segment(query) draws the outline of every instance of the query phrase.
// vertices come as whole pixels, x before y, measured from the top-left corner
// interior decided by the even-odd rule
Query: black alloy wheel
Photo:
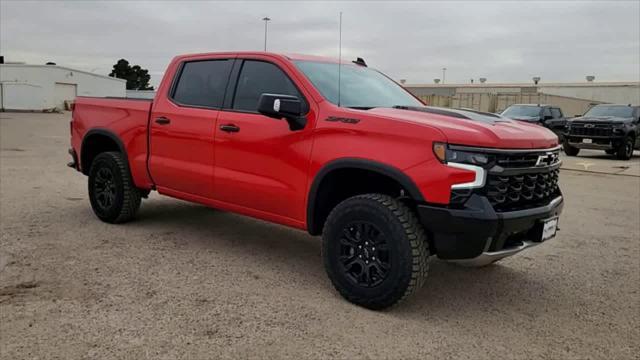
[[[355,221],[344,227],[340,241],[340,252],[341,250],[340,262],[347,277],[351,281],[356,285],[364,287],[373,287],[379,285],[386,277],[391,267],[387,241],[378,227],[371,223],[362,221]]]
[[[126,158],[122,153],[116,152],[104,152],[97,155],[91,164],[89,174],[88,182],[89,198],[93,211],[98,218],[108,223],[121,223],[133,219],[140,206],[142,193],[134,184],[129,171]]]
[[[631,136],[627,136],[619,146],[616,153],[616,157],[621,160],[627,160],[631,159],[633,155],[634,145],[634,138]]]
[[[322,253],[325,269],[333,285],[344,298],[353,303],[371,309],[383,309],[393,305],[415,293],[423,284],[427,276],[429,252],[426,232],[411,207],[392,196],[381,194],[365,194],[353,196],[339,203],[330,213],[324,225]]]
[[[103,167],[98,170],[95,178],[94,185],[94,191],[97,203],[103,211],[107,211],[114,205],[116,197],[116,184],[114,178],[114,174],[110,168]]]

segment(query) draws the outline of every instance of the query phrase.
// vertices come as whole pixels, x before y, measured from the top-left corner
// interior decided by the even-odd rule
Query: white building
[[[74,100],[76,96],[87,96],[104,97],[108,96],[125,97],[126,93],[126,80],[91,73],[55,65],[2,64],[0,64],[0,110],[12,110],[41,111],[65,108],[65,101]]]
[[[528,94],[537,93],[560,96],[606,103],[632,104],[637,105],[640,101],[640,82],[635,81],[623,82],[599,82],[571,83],[547,83],[541,82],[537,85],[532,83],[485,83],[463,84],[405,84],[404,87],[417,96],[428,96],[432,95],[445,96],[452,96],[465,93],[498,94]]]

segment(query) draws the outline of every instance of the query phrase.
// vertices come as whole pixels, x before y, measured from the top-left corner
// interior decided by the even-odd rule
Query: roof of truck
[[[212,55],[210,56],[219,55],[239,56],[248,55],[262,55],[269,56],[282,57],[291,60],[298,60],[322,62],[339,63],[337,58],[323,56],[302,54],[292,53],[281,53],[258,51],[238,51],[236,52],[212,52],[202,53],[182,54],[177,56],[180,58],[199,57],[203,56]],[[342,59],[342,64],[351,64],[351,59]]]

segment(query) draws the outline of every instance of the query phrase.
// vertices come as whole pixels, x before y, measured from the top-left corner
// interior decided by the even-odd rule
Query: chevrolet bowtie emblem
[[[554,153],[549,152],[543,155],[538,156],[538,158],[535,166],[549,166],[555,163],[558,157],[559,156]]]

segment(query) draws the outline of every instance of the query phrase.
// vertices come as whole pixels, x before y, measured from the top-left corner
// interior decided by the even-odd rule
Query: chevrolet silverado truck
[[[513,104],[506,108],[501,114],[502,116],[516,120],[528,122],[540,125],[548,128],[555,133],[559,138],[561,142],[563,138],[567,120],[563,114],[562,110],[556,106],[541,104]]]
[[[427,107],[391,79],[365,65],[364,61],[348,62],[319,57],[255,52],[234,52],[178,56],[172,60],[153,100],[77,97],[70,122],[72,167],[88,177],[88,193],[92,210],[101,221],[118,224],[133,219],[142,201],[153,190],[160,194],[277,223],[322,236],[322,256],[326,272],[336,290],[350,302],[372,309],[386,308],[414,293],[426,280],[429,256],[469,265],[486,265],[555,237],[563,200],[557,181],[560,163],[558,138],[547,129],[481,112]]]
[[[574,118],[567,122],[563,146],[565,154],[576,157],[581,149],[594,149],[603,150],[608,154],[612,155],[621,160],[628,160],[632,158],[634,149],[640,149],[640,106],[603,104],[591,107],[583,116]]]

